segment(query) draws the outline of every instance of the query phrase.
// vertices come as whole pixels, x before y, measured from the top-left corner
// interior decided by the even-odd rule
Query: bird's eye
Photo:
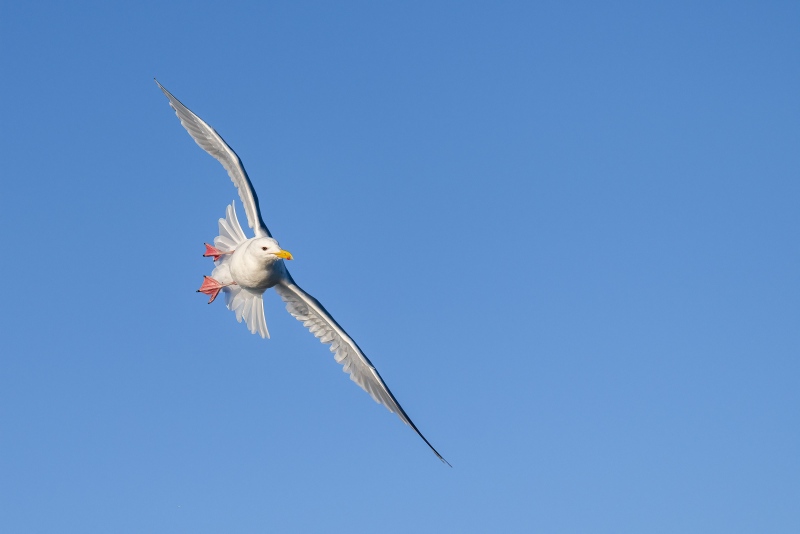
[[[263,252],[264,251],[268,250],[267,249],[266,245],[265,247],[262,247]]]

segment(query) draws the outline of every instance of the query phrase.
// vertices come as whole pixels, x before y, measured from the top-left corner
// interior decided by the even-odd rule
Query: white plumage
[[[219,220],[219,235],[214,240],[214,246],[207,255],[214,257],[215,268],[211,277],[207,277],[200,291],[212,295],[212,302],[219,291],[224,292],[226,307],[235,312],[237,320],[245,322],[250,332],[269,338],[263,308],[263,293],[272,286],[283,300],[289,313],[301,322],[324,344],[329,344],[335,359],[352,380],[415,431],[442,461],[447,463],[416,427],[400,405],[370,361],[353,340],[318,301],[295,284],[284,263],[284,259],[292,259],[291,255],[280,247],[263,222],[256,193],[239,157],[212,128],[186,107],[156,81],[187,131],[204,150],[220,161],[238,190],[250,228],[254,231],[255,237],[247,238],[238,221],[233,203],[227,207],[225,218]]]

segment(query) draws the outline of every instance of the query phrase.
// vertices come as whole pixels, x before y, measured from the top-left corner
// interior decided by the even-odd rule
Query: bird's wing
[[[289,277],[274,288],[284,301],[290,314],[303,323],[322,343],[331,345],[330,351],[334,353],[335,360],[343,366],[343,371],[349,374],[351,379],[372,396],[375,401],[383,405],[413,429],[442,461],[450,465],[436,450],[417,428],[400,405],[368,358],[318,301],[299,287]]]
[[[198,145],[221,163],[226,170],[237,189],[247,217],[249,226],[253,229],[256,237],[272,237],[261,217],[258,199],[251,182],[238,156],[216,131],[186,107],[156,80],[157,84],[167,97],[171,106],[175,111],[181,123]]]

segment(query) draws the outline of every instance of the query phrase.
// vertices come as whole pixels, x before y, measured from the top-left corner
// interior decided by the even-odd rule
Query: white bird
[[[368,358],[353,340],[318,301],[295,284],[283,261],[293,259],[292,255],[280,247],[267,228],[262,218],[256,193],[239,157],[217,132],[180,102],[156,80],[182,124],[197,144],[221,163],[237,188],[250,227],[256,236],[252,238],[246,237],[237,219],[233,203],[227,207],[225,218],[219,220],[219,236],[215,238],[213,247],[207,243],[205,256],[214,258],[215,267],[210,277],[206,275],[199,291],[210,296],[210,304],[222,290],[228,308],[234,312],[239,323],[244,319],[250,332],[269,338],[263,308],[263,293],[272,286],[283,300],[289,313],[304,324],[322,343],[329,344],[336,360],[358,385],[415,431],[425,442],[441,461],[449,465],[417,428],[400,405]]]

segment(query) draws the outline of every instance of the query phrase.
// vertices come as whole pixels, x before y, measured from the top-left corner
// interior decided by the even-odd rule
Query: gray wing
[[[226,170],[237,189],[245,211],[249,226],[253,229],[256,237],[272,237],[261,217],[258,199],[251,182],[238,156],[216,131],[186,107],[156,80],[158,87],[164,92],[181,123],[198,145],[221,163]]]
[[[324,344],[330,344],[330,351],[334,353],[335,360],[343,366],[343,371],[349,374],[351,379],[369,394],[376,401],[398,416],[403,422],[411,427],[425,442],[442,462],[450,465],[436,450],[417,428],[400,405],[370,361],[358,346],[338,324],[318,301],[299,287],[289,277],[274,287],[276,291],[284,301],[290,314],[300,321]]]

